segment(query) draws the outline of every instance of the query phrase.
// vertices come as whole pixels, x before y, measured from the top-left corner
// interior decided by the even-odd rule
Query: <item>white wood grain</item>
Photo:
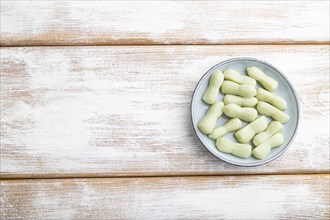
[[[197,177],[159,178],[137,178],[85,179],[37,180],[1,181],[1,191],[2,209],[0,219],[132,219],[328,219],[330,214],[329,207],[329,175],[318,175],[306,176],[302,175],[286,176],[278,176]]]
[[[117,44],[220,44],[293,43],[329,43],[329,1],[211,1],[207,2],[201,1],[163,1],[142,1],[132,2],[102,1],[97,2],[87,1],[1,1],[1,45],[94,45]]]
[[[5,178],[26,177],[75,176],[168,175],[228,174],[255,173],[288,173],[329,172],[329,46],[173,46],[49,47],[1,48],[1,176]],[[208,68],[223,60],[238,56],[250,56],[266,60],[281,69],[292,82],[297,90],[301,104],[302,117],[298,134],[292,146],[283,156],[267,165],[253,168],[245,168],[229,165],[217,159],[202,147],[192,129],[190,118],[190,106],[191,96],[198,81]]]

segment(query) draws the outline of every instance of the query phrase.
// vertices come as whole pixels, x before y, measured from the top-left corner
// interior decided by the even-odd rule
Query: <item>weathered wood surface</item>
[[[102,176],[139,176],[219,174],[300,173],[329,172],[329,45],[283,46],[164,46],[56,47],[1,48],[1,177],[6,178],[28,177],[81,176],[87,177]],[[190,101],[195,85],[208,68],[223,60],[239,56],[250,56],[268,61],[283,71],[292,82],[298,92],[301,105],[301,122],[298,134],[291,148],[281,157],[267,165],[253,168],[245,168],[233,166],[220,161],[202,147],[192,129],[190,118]]]
[[[138,219],[328,219],[330,214],[329,207],[329,175],[290,175],[282,176],[273,175],[269,176],[201,177],[143,178],[62,179],[42,180],[19,180],[1,181],[1,191],[2,209],[0,219]]]
[[[0,141],[1,145],[0,178],[9,178],[0,181],[0,219],[230,219],[328,219],[330,215],[329,174],[330,169],[329,158],[329,56],[330,13],[329,1],[236,1],[182,2],[48,1],[1,1],[0,46],[37,46],[54,45],[58,46],[79,45],[79,47],[6,47],[0,49],[1,73],[0,83],[1,115]],[[236,167],[220,161],[204,149],[198,141],[192,129],[190,119],[190,100],[195,85],[208,68],[223,60],[239,56],[250,56],[268,61],[283,71],[292,82],[298,92],[302,115],[298,134],[292,146],[284,155],[267,165],[251,168]],[[48,178],[52,179],[28,179],[10,180],[10,178]],[[240,176],[218,176],[208,177],[203,175],[226,175],[236,174]],[[111,45],[108,47],[90,47],[86,45]],[[256,174],[297,174],[293,175],[260,175]],[[146,46],[115,46],[138,44]],[[94,177],[122,177],[126,178],[94,178]],[[177,44],[165,46],[149,46],[165,44]],[[67,177],[70,179],[56,179],[56,177]],[[184,175],[202,175],[193,177]],[[87,179],[74,177],[91,177]]]
[[[4,46],[24,45],[92,45],[127,44],[264,44],[329,43],[329,1],[236,1],[184,2],[180,1],[172,2],[142,2],[102,1],[96,2],[84,1],[1,1],[1,39],[0,44]]]

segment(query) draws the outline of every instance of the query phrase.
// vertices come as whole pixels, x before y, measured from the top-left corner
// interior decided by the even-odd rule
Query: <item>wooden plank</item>
[[[1,39],[0,44],[4,46],[31,45],[99,45],[122,44],[253,44],[260,43],[264,44],[319,43],[329,43],[329,1],[212,1],[206,3],[202,1],[190,2],[183,1],[173,2],[139,2],[127,2],[103,1],[96,4],[89,1],[1,1]]]
[[[326,219],[330,216],[329,205],[329,175],[312,175],[272,176],[243,176],[209,177],[147,178],[74,179],[44,180],[23,180],[1,181],[2,210],[0,215],[1,219],[107,219]]]
[[[309,46],[139,46],[119,47],[45,47],[1,48],[2,73],[1,73],[1,176],[5,178],[30,177],[101,176],[141,176],[219,174],[329,172],[329,46]],[[241,55],[255,57],[268,61],[283,71],[293,83],[299,95],[302,115],[298,134],[291,148],[281,157],[267,165],[253,168],[245,168],[229,165],[212,156],[199,142],[192,128],[190,118],[190,107],[191,95],[199,79],[210,67],[223,60]]]

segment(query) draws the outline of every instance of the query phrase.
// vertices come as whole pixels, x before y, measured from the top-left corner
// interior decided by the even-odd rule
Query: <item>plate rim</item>
[[[223,161],[233,165],[244,167],[250,167],[259,166],[270,162],[276,159],[286,152],[293,142],[297,134],[298,128],[299,128],[301,112],[300,108],[299,97],[293,85],[287,77],[277,68],[271,64],[265,61],[256,58],[248,57],[237,57],[233,58],[227,59],[216,64],[207,70],[200,79],[197,83],[193,92],[190,105],[190,109],[191,121],[193,129],[199,141],[203,146],[205,148],[214,156]],[[251,163],[245,164],[233,161],[225,158],[212,152],[208,147],[204,145],[196,129],[194,124],[193,113],[193,107],[192,107],[197,88],[199,86],[203,79],[207,77],[208,73],[212,71],[218,67],[224,64],[234,61],[241,61],[239,60],[252,61],[259,62],[272,68],[278,72],[288,83],[290,87],[293,92],[296,102],[297,108],[297,122],[295,126],[294,132],[291,138],[286,146],[277,154],[271,158],[266,159]]]

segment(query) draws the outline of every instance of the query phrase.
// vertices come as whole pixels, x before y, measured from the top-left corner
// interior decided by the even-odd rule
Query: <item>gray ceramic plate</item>
[[[201,143],[214,155],[222,160],[234,165],[245,166],[255,166],[267,163],[275,159],[285,152],[292,142],[296,134],[299,120],[299,105],[296,93],[292,85],[286,77],[275,67],[263,61],[252,58],[236,58],[224,61],[216,65],[206,72],[197,85],[192,98],[191,107],[191,114],[193,127]],[[261,69],[265,73],[278,81],[279,85],[275,93],[283,98],[287,101],[288,107],[285,111],[290,117],[290,120],[284,124],[284,128],[283,133],[285,138],[284,143],[280,146],[272,149],[267,158],[263,160],[256,159],[252,156],[246,159],[240,158],[229,154],[223,153],[218,151],[215,145],[215,141],[211,139],[206,135],[199,131],[197,124],[205,114],[209,106],[202,101],[202,96],[208,85],[210,76],[215,69],[219,69],[222,71],[231,68],[245,75],[246,75],[246,68],[250,66],[255,66]],[[223,114],[218,120],[216,126],[220,126],[226,122],[229,119]],[[228,134],[224,137],[236,142],[233,132]],[[220,93],[217,100],[219,101],[223,99],[224,95]],[[259,83],[258,83],[257,87],[261,87]],[[268,118],[270,122],[272,120]],[[244,125],[248,123],[244,122]],[[250,143],[252,147],[254,145]]]

